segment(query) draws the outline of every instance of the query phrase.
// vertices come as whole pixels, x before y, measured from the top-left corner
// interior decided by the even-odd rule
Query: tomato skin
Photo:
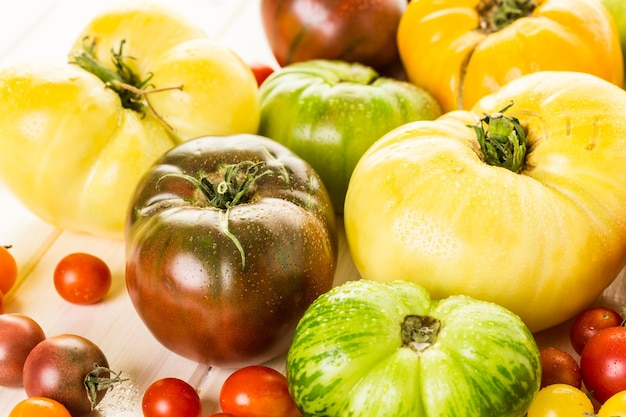
[[[601,404],[608,400],[614,394],[626,389],[626,327],[612,327],[601,330],[587,342],[581,354],[580,363],[583,381],[586,388],[593,393],[593,397]]]
[[[342,60],[349,62],[359,62],[382,71],[399,60],[395,34],[403,12],[406,8],[407,0],[261,0],[261,14],[263,26],[270,46],[278,62],[281,66],[317,58]]]
[[[255,62],[249,63],[249,65],[255,77],[258,87],[276,70],[274,68],[266,64]]]
[[[11,411],[8,417],[72,417],[67,408],[57,401],[49,398],[41,397],[30,397],[18,403]]]
[[[53,277],[55,288],[60,296],[67,301],[74,304],[84,305],[96,303],[101,300],[108,292],[112,283],[112,277],[111,272],[107,264],[100,258],[87,253],[77,252],[68,255],[61,259],[55,268]]]
[[[142,398],[142,412],[145,417],[200,417],[202,410],[202,405],[198,393],[193,387],[183,380],[176,378],[163,378],[152,383],[146,390]]]
[[[18,270],[17,262],[9,250],[10,247],[0,246],[0,294],[4,294],[6,295],[16,282]]]
[[[573,322],[570,329],[570,338],[571,344],[575,351],[580,355],[585,345],[590,338],[597,334],[597,332],[604,328],[620,326],[623,320],[619,313],[609,307],[597,306],[586,309],[577,316]]]
[[[19,314],[2,314],[0,317],[0,386],[13,387],[23,386],[23,382],[22,378],[24,364],[28,355],[36,345],[45,339],[44,332],[38,323],[31,318],[27,316]]]
[[[232,373],[225,381],[221,389],[219,399],[223,412],[240,417],[298,417],[302,416],[288,390],[286,376],[274,369],[266,366],[258,365],[241,368]]]
[[[580,389],[582,384],[582,380],[580,366],[574,357],[567,352],[561,349],[553,347],[539,349],[542,363],[542,373],[541,388],[558,383],[568,384]]]
[[[133,305],[152,334],[168,349],[195,361],[221,367],[239,367],[262,363],[285,352],[288,348],[294,328],[307,307],[317,296],[332,287],[337,256],[337,235],[336,218],[330,198],[317,174],[306,162],[278,143],[257,135],[206,136],[185,143],[168,152],[149,170],[137,188],[129,215],[126,258],[126,286]],[[246,204],[236,204],[227,211],[214,207],[192,182],[180,177],[163,175],[184,174],[216,184],[224,183],[226,166],[232,167],[245,161],[262,164],[264,172],[271,171],[256,181]]]
[[[541,389],[533,401],[527,413],[527,417],[568,417],[589,415],[593,415],[594,409],[593,404],[586,394],[579,389],[568,384],[553,384]]]
[[[34,347],[25,360],[23,372],[23,382],[26,393],[29,397],[44,397],[53,399],[63,404],[73,417],[83,416],[91,411],[92,405],[89,400],[84,382],[85,376],[94,369],[94,364],[108,368],[108,362],[104,354],[99,347],[89,340],[81,336],[70,334],[61,334],[44,340]],[[97,392],[95,404],[99,403],[106,393],[105,389]],[[109,372],[99,375],[104,378],[108,376]]]
[[[626,417],[626,390],[618,392],[610,397],[600,408],[598,412],[597,417]]]

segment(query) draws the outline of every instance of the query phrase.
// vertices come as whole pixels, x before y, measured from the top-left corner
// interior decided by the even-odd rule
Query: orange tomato
[[[12,254],[7,250],[11,247],[0,246],[0,293],[7,294],[14,284],[16,282],[18,270],[16,261]]]
[[[24,400],[17,404],[11,411],[8,417],[71,417],[69,411],[60,403],[52,399],[41,397],[32,397]]]
[[[410,81],[426,89],[439,101],[444,111],[459,109],[469,109],[482,97],[497,90],[511,80],[525,74],[542,70],[563,70],[585,72],[598,76],[622,87],[624,67],[618,31],[608,12],[598,0],[470,0],[412,0],[401,19],[397,36],[400,55]],[[520,13],[504,12],[507,7]]]

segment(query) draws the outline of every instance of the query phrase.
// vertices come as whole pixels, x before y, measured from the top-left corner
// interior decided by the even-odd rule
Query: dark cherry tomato
[[[540,354],[542,366],[542,373],[541,388],[549,385],[558,384],[568,384],[580,389],[582,385],[582,379],[580,367],[575,358],[567,352],[561,349],[554,347],[540,349]]]
[[[253,63],[249,63],[249,68],[250,67],[256,79],[258,87],[260,86],[266,78],[274,72],[274,68],[266,64],[255,62],[251,62]]]
[[[597,306],[586,309],[577,316],[573,322],[570,331],[570,338],[571,344],[575,351],[580,355],[587,341],[600,330],[606,328],[619,326],[623,320],[619,313],[609,308],[600,306]]]
[[[288,390],[286,376],[274,369],[266,366],[256,365],[238,369],[226,379],[221,389],[219,398],[222,412],[240,417],[298,417],[302,416]]]
[[[10,246],[0,246],[0,293],[7,294],[16,282],[18,269],[17,264],[12,254],[9,252]]]
[[[396,34],[400,19],[407,5],[408,0],[261,0],[261,18],[268,42],[278,62],[282,66],[315,58],[344,60],[350,62],[359,62],[383,72],[398,61]]]
[[[16,405],[11,411],[8,417],[71,417],[70,413],[62,404],[55,400],[43,397],[32,397],[23,400]]]
[[[37,322],[31,318],[20,314],[2,314],[0,317],[0,386],[13,387],[23,386],[22,377],[23,367],[28,355],[35,346],[45,339],[45,333]]]
[[[101,300],[109,290],[112,282],[112,278],[110,270],[107,264],[99,258],[93,255],[85,253],[78,252],[65,256],[57,265],[54,272],[54,284],[57,291],[60,296],[67,301],[76,304],[92,304]]]
[[[108,361],[99,347],[91,341],[81,336],[69,334],[63,334],[48,338],[36,345],[27,357],[23,369],[23,384],[28,397],[44,397],[53,399],[63,404],[73,417],[83,416],[90,412],[102,399],[107,391],[118,378],[110,378],[111,374],[108,369]]]
[[[626,327],[618,326],[600,330],[597,334],[588,340],[581,354],[580,364],[583,381],[586,388],[593,393],[593,397],[601,404],[613,395],[626,389]]]
[[[142,400],[142,409],[144,417],[200,417],[202,409],[201,401],[197,392],[189,383],[177,378],[163,378],[152,383],[145,391]]]

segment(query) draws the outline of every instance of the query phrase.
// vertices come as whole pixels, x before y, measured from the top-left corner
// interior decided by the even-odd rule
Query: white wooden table
[[[113,370],[121,370],[130,381],[110,392],[93,416],[141,416],[140,401],[144,390],[152,382],[163,377],[177,377],[187,381],[197,388],[203,402],[203,417],[219,411],[218,394],[222,383],[233,369],[213,369],[182,358],[162,347],[145,328],[132,306],[125,289],[124,268],[124,243],[57,229],[39,219],[22,206],[0,181],[0,244],[13,246],[11,250],[19,265],[18,283],[4,298],[5,312],[26,314],[38,322],[48,336],[64,333],[78,334],[96,342],[105,353]],[[104,8],[114,4],[114,0],[87,1],[83,0],[23,0],[5,5],[0,15],[0,66],[19,61],[58,61],[63,59],[78,33],[92,16]],[[261,26],[259,0],[168,0],[180,11],[206,30],[208,34],[222,40],[246,61],[274,62]],[[104,301],[91,306],[76,306],[63,301],[54,290],[52,275],[56,264],[63,256],[76,251],[88,252],[102,258],[112,270],[114,282],[110,292]],[[350,258],[342,228],[340,234],[340,255],[335,283],[359,278]],[[541,346],[556,345],[572,351],[567,338],[568,323],[536,336]],[[26,397],[23,388],[0,388],[0,417],[6,416],[15,404]],[[598,302],[617,308],[626,302],[625,280],[620,277]],[[284,356],[267,364],[284,371]]]

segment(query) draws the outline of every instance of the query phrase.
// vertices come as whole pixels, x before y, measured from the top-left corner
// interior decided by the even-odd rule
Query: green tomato
[[[285,145],[309,163],[319,175],[327,188],[337,212],[343,212],[343,204],[349,180],[356,163],[371,144],[391,130],[410,121],[421,120],[431,120],[442,114],[439,105],[434,98],[424,90],[412,84],[387,77],[382,77],[372,68],[359,64],[328,60],[312,60],[286,66],[272,74],[260,87],[261,107],[261,120],[259,133]]]
[[[609,12],[615,22],[621,45],[623,54],[624,64],[626,69],[626,2],[623,0],[601,0],[604,5]],[[626,87],[626,80],[624,85]]]
[[[337,286],[317,299],[304,314],[297,327],[287,357],[286,371],[290,392],[304,416],[353,417],[377,416],[412,417],[520,417],[526,413],[540,386],[541,370],[539,351],[533,336],[517,315],[498,305],[459,295],[436,301],[418,284],[402,281],[386,283],[358,280]]]

